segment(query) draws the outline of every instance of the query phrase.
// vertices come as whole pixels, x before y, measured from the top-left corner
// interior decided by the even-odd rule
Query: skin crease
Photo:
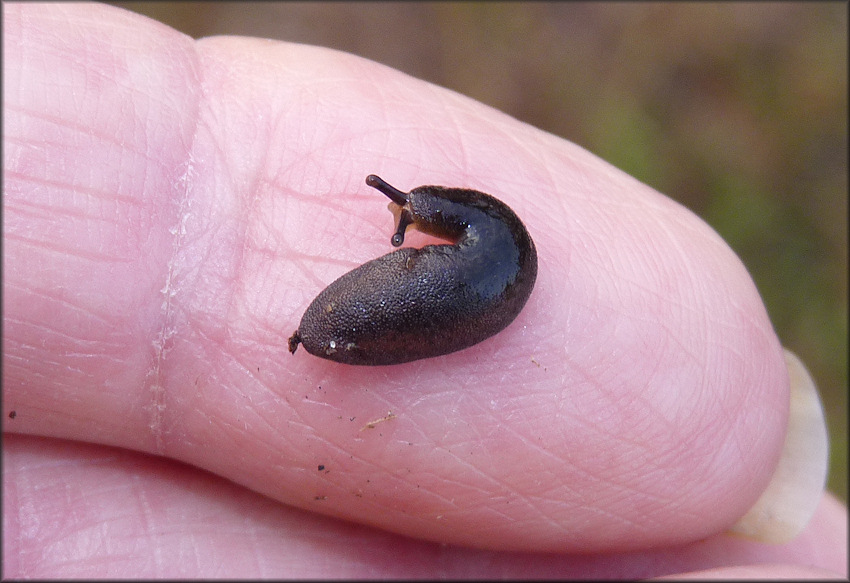
[[[370,62],[333,51],[254,39],[214,38],[194,42],[164,26],[115,8],[96,5],[4,4],[4,573],[5,577],[178,576],[526,576],[649,577],[747,565],[766,577],[789,563],[796,573],[846,575],[846,508],[827,495],[805,533],[787,546],[761,545],[721,534],[750,506],[769,479],[784,433],[788,385],[779,344],[745,268],[713,232],[692,214],[570,143],[527,127],[480,104]],[[345,271],[390,250],[385,236],[392,218],[361,182],[372,171],[394,184],[470,185],[503,198],[523,219],[537,245],[540,269],[533,297],[508,330],[472,348],[434,360],[374,369],[289,357],[285,342],[312,296]]]

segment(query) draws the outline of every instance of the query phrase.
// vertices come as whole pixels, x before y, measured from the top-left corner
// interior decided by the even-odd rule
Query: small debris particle
[[[381,418],[375,420],[368,423],[363,427],[362,427],[360,431],[367,429],[374,429],[377,424],[396,418],[396,415],[389,411],[387,415]]]

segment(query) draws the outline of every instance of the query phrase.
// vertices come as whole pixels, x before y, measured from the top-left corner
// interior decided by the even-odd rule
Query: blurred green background
[[[847,501],[848,263],[848,9],[846,3],[461,3],[209,3],[112,2],[172,26],[190,36],[247,35],[331,47],[363,56],[464,94],[582,146],[693,210],[711,224],[743,259],[760,290],[781,341],[805,361],[822,392],[831,436],[830,489]]]

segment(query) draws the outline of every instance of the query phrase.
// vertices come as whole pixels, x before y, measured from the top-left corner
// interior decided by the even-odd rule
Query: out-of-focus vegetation
[[[738,253],[756,280],[781,341],[803,358],[819,385],[828,417],[832,451],[830,488],[847,501],[847,453],[848,104],[847,3],[501,3],[173,3],[115,2],[119,6],[142,13],[195,37],[222,34],[256,36],[326,46],[358,54],[475,98],[529,123],[577,143],[692,209],[710,223]]]

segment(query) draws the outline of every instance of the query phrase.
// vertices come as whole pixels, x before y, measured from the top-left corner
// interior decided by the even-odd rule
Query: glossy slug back
[[[396,230],[391,240],[393,246],[401,246],[408,226],[447,240],[450,244],[400,249],[364,264],[340,277],[318,295],[305,312],[297,330],[289,340],[289,350],[294,354],[300,342],[310,354],[341,363],[360,365],[391,365],[442,355],[472,346],[499,332],[514,320],[526,303],[536,280],[537,258],[535,246],[524,225],[509,207],[494,197],[478,191],[438,186],[421,186],[407,193],[401,192],[373,174],[365,182],[391,198],[390,209],[396,217]]]

